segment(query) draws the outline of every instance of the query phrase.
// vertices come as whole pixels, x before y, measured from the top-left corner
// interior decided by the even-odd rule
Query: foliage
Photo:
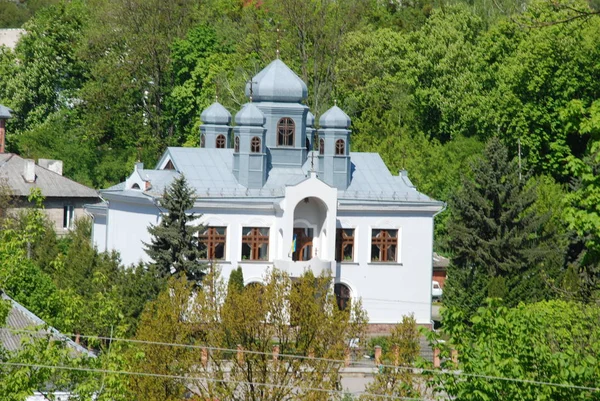
[[[188,224],[200,217],[188,212],[194,205],[195,197],[194,189],[189,186],[183,174],[172,182],[169,188],[166,188],[160,201],[160,206],[167,211],[162,216],[160,225],[150,225],[148,231],[152,236],[150,244],[145,244],[147,253],[152,260],[153,265],[162,277],[167,277],[173,274],[184,273],[188,279],[194,282],[200,281],[204,274],[205,264],[199,260],[202,256],[198,246],[198,238],[195,234],[199,231],[198,227]]]
[[[451,199],[452,214],[448,223],[449,240],[448,247],[453,253],[444,292],[445,305],[463,308],[468,313],[474,313],[487,296],[501,297],[512,307],[522,301],[536,301],[551,296],[545,280],[546,276],[556,278],[563,263],[553,253],[561,254],[555,232],[544,232],[543,227],[549,220],[548,214],[538,214],[533,206],[536,199],[536,187],[528,184],[527,177],[520,179],[521,174],[516,161],[509,160],[507,150],[498,139],[492,138],[488,143],[484,152],[484,157],[473,164],[473,178],[464,180],[463,185]]]
[[[372,383],[368,384],[365,390],[366,394],[362,395],[360,399],[365,401],[376,400],[386,397],[420,398],[421,395],[413,374],[407,367],[414,365],[419,355],[419,339],[420,335],[414,317],[410,316],[404,316],[401,322],[396,325],[392,330],[388,339],[389,349],[382,349],[382,363],[387,366],[382,366],[377,374],[376,374]]]
[[[156,300],[148,303],[145,308],[136,335],[136,340],[180,344],[192,344],[194,328],[188,317],[192,298],[192,285],[183,275],[170,278],[165,289]],[[195,349],[165,345],[141,344],[132,362],[135,371],[145,372],[158,375],[172,375],[182,377],[191,371],[193,366],[200,360]],[[168,401],[181,400],[186,392],[187,380],[155,377],[131,376],[131,388],[133,393],[139,396],[134,399],[154,401]]]
[[[365,328],[366,318],[359,302],[353,302],[351,310],[340,311],[337,306],[330,279],[325,277],[314,277],[309,271],[294,282],[284,273],[274,269],[270,271],[262,284],[248,285],[243,291],[230,293],[226,304],[224,286],[217,273],[211,271],[203,281],[202,291],[196,294],[192,316],[201,329],[202,343],[228,349],[226,341],[230,339],[243,350],[254,352],[236,355],[235,351],[210,350],[206,364],[197,365],[197,375],[201,377],[210,371],[212,377],[228,377],[227,382],[195,380],[190,389],[203,399],[210,398],[281,400],[298,399],[329,399],[330,394],[310,390],[316,388],[327,390],[337,389],[340,364],[316,357],[339,360],[345,358],[350,338],[362,338]],[[281,357],[274,361],[273,348],[278,346],[279,354],[304,355],[303,359]],[[247,383],[249,381],[268,384],[264,386]]]
[[[573,387],[573,386],[596,387],[600,376],[600,371],[597,359],[600,348],[600,340],[597,322],[600,317],[600,309],[596,306],[586,306],[577,302],[547,301],[526,305],[522,304],[511,309],[499,305],[498,301],[489,301],[487,306],[479,308],[469,323],[465,323],[466,314],[458,308],[448,308],[443,313],[445,332],[452,339],[447,343],[438,342],[439,337],[432,333],[433,346],[441,348],[442,368],[456,370],[462,374],[443,374],[442,370],[431,374],[429,383],[437,393],[458,400],[493,400],[498,399],[525,400],[597,400],[599,396],[597,392]],[[511,378],[528,381],[527,383],[487,378],[487,376]],[[451,358],[451,349],[458,351],[458,367]],[[532,381],[557,384],[565,386],[553,386]],[[463,374],[481,375],[467,377]]]

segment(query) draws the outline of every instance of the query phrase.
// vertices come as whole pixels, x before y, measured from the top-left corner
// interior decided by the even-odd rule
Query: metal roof
[[[70,339],[53,328],[48,326],[46,322],[41,319],[26,308],[2,292],[1,295],[2,300],[11,302],[11,308],[8,314],[5,325],[0,332],[0,344],[9,352],[15,352],[21,349],[23,341],[34,338],[44,338],[50,336],[55,340],[60,341],[64,341],[68,347],[80,354],[84,354],[88,356],[95,356],[93,353]]]
[[[12,118],[12,110],[9,108],[5,106],[0,104],[0,119],[8,119]]]
[[[306,179],[311,169],[312,156],[316,165],[318,152],[310,152],[308,157],[302,168],[271,168],[268,172],[268,178],[262,189],[249,189],[238,183],[232,171],[233,149],[218,149],[169,147],[158,166],[162,165],[167,158],[171,160],[177,170],[139,170],[140,175],[151,182],[152,186],[150,190],[144,192],[140,191],[124,190],[121,185],[102,191],[104,193],[117,193],[122,196],[140,197],[147,196],[161,196],[164,190],[179,173],[184,174],[188,182],[195,190],[198,198],[277,198],[285,195],[285,187],[295,185]],[[345,190],[338,190],[339,202],[350,204],[357,202],[379,203],[383,202],[440,203],[417,191],[406,175],[392,176],[378,153],[361,153],[351,152],[352,172],[351,185]]]
[[[248,98],[252,95],[254,101],[259,102],[264,101],[287,102],[299,102],[307,97],[308,93],[307,87],[304,81],[282,61],[277,58],[252,78],[252,81],[246,84],[245,93]]]
[[[97,198],[98,194],[96,190],[88,187],[38,165],[35,165],[35,181],[31,183],[25,181],[23,176],[26,160],[15,154],[7,153],[5,154],[0,154],[0,180],[6,180],[6,184],[11,190],[13,195],[18,196],[29,196],[32,188],[40,188],[41,192],[44,197],[79,198]]]

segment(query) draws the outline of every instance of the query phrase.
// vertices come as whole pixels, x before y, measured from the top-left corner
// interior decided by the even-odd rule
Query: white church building
[[[233,117],[218,101],[202,112],[199,148],[169,147],[154,169],[147,169],[140,162],[126,181],[100,192],[105,202],[86,208],[94,216],[93,239],[99,250],[117,250],[126,265],[148,260],[142,243],[150,241],[147,226],[158,223],[161,213],[158,202],[165,188],[182,173],[198,195],[192,212],[203,215],[197,222],[205,227],[199,236],[207,258],[220,265],[224,277],[229,277],[230,271],[241,265],[246,283],[261,282],[267,269],[276,267],[296,277],[309,268],[317,275],[325,271],[333,277],[338,301],[341,305],[348,299],[361,298],[371,324],[385,328],[401,320],[403,315],[414,314],[418,324],[429,325],[431,320],[432,258],[434,216],[443,209],[444,204],[419,193],[403,171],[393,176],[378,154],[350,152],[350,118],[336,105],[322,115],[316,126],[314,116],[302,102],[307,96],[307,85],[280,60],[276,59],[253,78],[246,88],[246,95],[250,100]]]

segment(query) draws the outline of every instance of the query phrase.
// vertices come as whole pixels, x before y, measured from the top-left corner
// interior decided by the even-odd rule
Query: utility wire
[[[527,379],[523,379],[470,373],[466,373],[459,370],[449,370],[418,368],[402,365],[376,364],[373,368],[388,368],[406,370],[410,370],[414,372],[425,372],[444,375],[448,375],[506,381],[526,384],[541,385],[591,391],[600,392],[600,388],[560,383],[548,382]],[[159,342],[144,340],[116,338],[97,336],[80,335],[81,338],[99,339],[113,341],[118,341],[152,345],[167,346],[228,352],[272,356],[272,352],[255,351],[242,349],[236,349],[177,343]],[[346,361],[327,358],[306,356],[302,355],[284,354],[277,354],[279,358],[301,359],[308,360],[330,362],[342,364]],[[6,331],[39,334],[39,332],[30,330],[17,330],[5,328],[0,329]]]
[[[96,368],[75,367],[60,365],[50,365],[12,362],[4,362],[0,361],[0,365],[19,367],[26,367],[48,369],[55,369],[71,371],[82,371],[94,373],[113,374],[119,374],[133,376],[138,376],[160,378],[186,380],[197,380],[209,382],[241,384],[275,388],[287,388],[310,391],[323,392],[331,394],[344,394],[348,391],[338,390],[331,390],[290,385],[258,382],[250,381],[243,381],[224,379],[218,379],[205,377],[195,376],[172,375],[146,372],[137,372],[121,370],[112,370]],[[354,394],[359,394],[388,399],[412,401],[427,401],[422,398],[415,398],[395,396],[362,392],[357,392]]]

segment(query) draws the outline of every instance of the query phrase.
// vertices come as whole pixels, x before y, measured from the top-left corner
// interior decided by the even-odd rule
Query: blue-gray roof
[[[306,122],[306,126],[309,127],[313,127],[315,119],[315,117],[310,111],[307,113]]]
[[[12,110],[9,108],[5,106],[0,104],[0,119],[8,119],[12,118],[12,113],[11,115]]]
[[[214,103],[204,110],[201,114],[201,118],[202,122],[206,124],[225,125],[230,124],[232,117],[228,110],[218,102],[214,102]]]
[[[235,123],[240,126],[262,126],[265,124],[266,118],[262,111],[252,103],[246,103],[235,116]]]
[[[140,197],[161,196],[164,190],[179,173],[183,173],[199,198],[274,198],[284,196],[286,186],[295,185],[306,179],[311,169],[311,159],[314,154],[314,163],[317,163],[318,152],[311,152],[302,168],[273,168],[269,171],[267,181],[262,189],[249,189],[238,183],[232,172],[233,149],[217,149],[172,147],[167,149],[159,165],[169,158],[177,170],[154,170],[144,169],[139,172],[144,179],[150,180],[152,187],[146,192],[113,188],[101,192],[118,193],[124,196]],[[350,186],[345,190],[338,190],[338,197],[341,202],[352,203],[356,201],[399,201],[423,203],[438,202],[423,194],[419,193],[405,175],[395,176],[390,173],[378,153],[359,153],[351,152],[352,178]]]
[[[256,75],[252,79],[252,95],[253,101],[261,102],[261,101],[284,102],[299,102],[307,97],[308,90],[306,85],[302,79],[284,63],[280,59],[276,59]],[[250,97],[250,83],[247,83],[245,91],[246,96]]]
[[[75,351],[76,353],[94,357],[94,354],[48,325],[47,323],[23,306],[2,292],[0,296],[0,299],[10,302],[11,307],[7,316],[5,326],[0,331],[0,343],[8,352],[15,352],[21,349],[23,341],[50,336],[56,341],[65,341],[67,346]]]
[[[351,121],[349,116],[342,110],[336,105],[334,105],[321,116],[319,120],[319,125],[323,128],[341,128],[345,129],[350,127]]]

